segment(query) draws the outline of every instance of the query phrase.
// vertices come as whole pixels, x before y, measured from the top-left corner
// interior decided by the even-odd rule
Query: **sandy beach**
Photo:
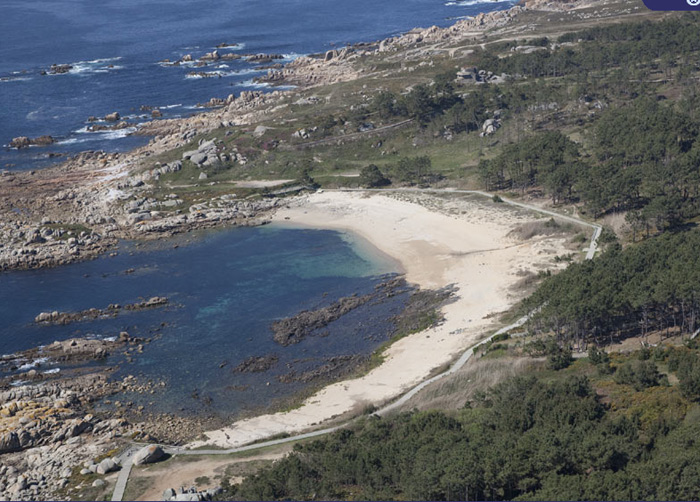
[[[508,310],[519,298],[510,289],[525,272],[557,267],[552,258],[571,251],[565,248],[567,236],[535,237],[524,241],[508,235],[516,226],[537,219],[537,215],[495,204],[486,199],[459,196],[439,197],[423,194],[381,194],[374,192],[322,192],[298,198],[276,214],[275,222],[351,232],[364,238],[379,250],[400,262],[408,281],[423,288],[433,289],[453,285],[457,288],[457,300],[443,308],[445,320],[440,326],[401,339],[387,350],[385,362],[361,378],[332,384],[306,400],[302,406],[291,411],[260,416],[236,422],[227,428],[206,433],[207,440],[195,442],[188,446],[197,447],[205,444],[231,448],[277,434],[303,431],[339,416],[360,411],[370,403],[377,405],[391,400],[426,378],[434,369],[447,363],[498,326],[495,314]]]

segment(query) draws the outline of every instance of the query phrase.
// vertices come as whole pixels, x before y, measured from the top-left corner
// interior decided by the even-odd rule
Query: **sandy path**
[[[242,420],[224,429],[205,433],[209,440],[194,442],[191,447],[211,444],[231,448],[279,433],[300,431],[349,412],[359,411],[369,403],[382,403],[398,395],[426,378],[432,370],[448,362],[482,337],[495,325],[488,315],[508,310],[516,300],[507,289],[518,280],[517,271],[553,267],[552,257],[565,253],[565,238],[534,239],[524,242],[516,241],[507,235],[516,225],[536,219],[534,215],[525,215],[504,207],[462,199],[448,201],[425,194],[395,195],[336,192],[325,192],[307,196],[277,214],[276,221],[312,227],[350,231],[363,237],[383,252],[401,262],[408,281],[425,288],[438,288],[453,284],[458,288],[457,301],[443,308],[445,321],[442,325],[402,339],[388,348],[386,362],[363,377],[330,385],[308,399],[300,409]]]
[[[141,478],[148,479],[149,483],[148,489],[136,497],[136,500],[146,501],[155,500],[162,500],[162,495],[165,490],[172,488],[178,491],[180,487],[188,488],[195,485],[195,480],[202,477],[206,477],[210,480],[197,486],[200,491],[220,486],[221,481],[215,477],[224,473],[226,467],[233,464],[264,460],[275,460],[284,456],[291,450],[291,445],[276,452],[237,459],[223,457],[209,457],[194,461],[187,461],[178,463],[158,464],[140,469],[136,476],[132,476],[131,481]],[[233,483],[242,481],[241,477],[233,477],[228,480]]]

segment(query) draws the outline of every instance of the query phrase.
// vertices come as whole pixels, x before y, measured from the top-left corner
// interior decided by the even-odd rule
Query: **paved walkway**
[[[121,468],[117,479],[111,501],[122,501],[128,480],[133,464],[133,454],[138,450],[139,446],[135,444],[133,444],[126,450],[120,454],[118,458],[120,461]]]

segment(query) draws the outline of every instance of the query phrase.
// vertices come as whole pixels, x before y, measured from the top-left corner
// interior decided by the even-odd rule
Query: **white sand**
[[[442,325],[405,338],[392,345],[386,352],[386,362],[363,377],[330,385],[308,399],[302,407],[288,412],[260,416],[240,421],[224,429],[205,433],[209,440],[190,445],[215,444],[222,447],[235,447],[276,434],[301,431],[348,412],[359,412],[369,403],[379,404],[394,398],[426,378],[432,370],[448,362],[493,329],[495,325],[489,315],[507,310],[518,300],[507,289],[519,280],[518,270],[536,271],[552,265],[554,255],[566,253],[563,238],[536,238],[523,242],[507,236],[514,226],[536,218],[534,214],[526,215],[486,200],[482,203],[462,199],[446,200],[421,194],[395,195],[334,192],[312,194],[278,213],[274,219],[312,227],[350,231],[360,235],[402,264],[408,281],[424,288],[439,288],[452,284],[456,284],[458,300],[442,309],[446,320]]]

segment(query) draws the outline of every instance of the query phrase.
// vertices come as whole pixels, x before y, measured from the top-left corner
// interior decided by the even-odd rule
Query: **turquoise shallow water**
[[[366,304],[328,326],[328,336],[311,337],[296,345],[282,347],[273,342],[270,324],[277,319],[293,315],[304,309],[317,309],[345,296],[370,293],[389,274],[396,272],[395,264],[373,252],[371,247],[338,232],[269,226],[213,232],[174,249],[171,242],[159,249],[143,250],[124,242],[118,255],[49,270],[0,274],[0,352],[5,354],[75,336],[116,336],[121,330],[140,337],[157,337],[131,364],[117,357],[107,362],[122,364],[117,376],[129,375],[166,380],[168,386],[157,394],[141,400],[155,410],[173,412],[201,410],[204,402],[210,412],[228,414],[264,408],[304,388],[305,383],[279,383],[278,376],[294,371],[300,373],[321,366],[331,355],[368,354],[387,338],[392,325],[387,319],[400,311],[409,293],[403,293],[380,304]],[[125,313],[116,318],[57,326],[37,326],[31,321],[39,312],[58,310],[63,312],[105,307],[111,303],[125,304],[154,296],[167,296],[173,305],[163,309]],[[231,369],[248,357],[273,353],[280,357],[277,365],[266,373],[235,375]],[[44,365],[42,371],[54,368]]]

